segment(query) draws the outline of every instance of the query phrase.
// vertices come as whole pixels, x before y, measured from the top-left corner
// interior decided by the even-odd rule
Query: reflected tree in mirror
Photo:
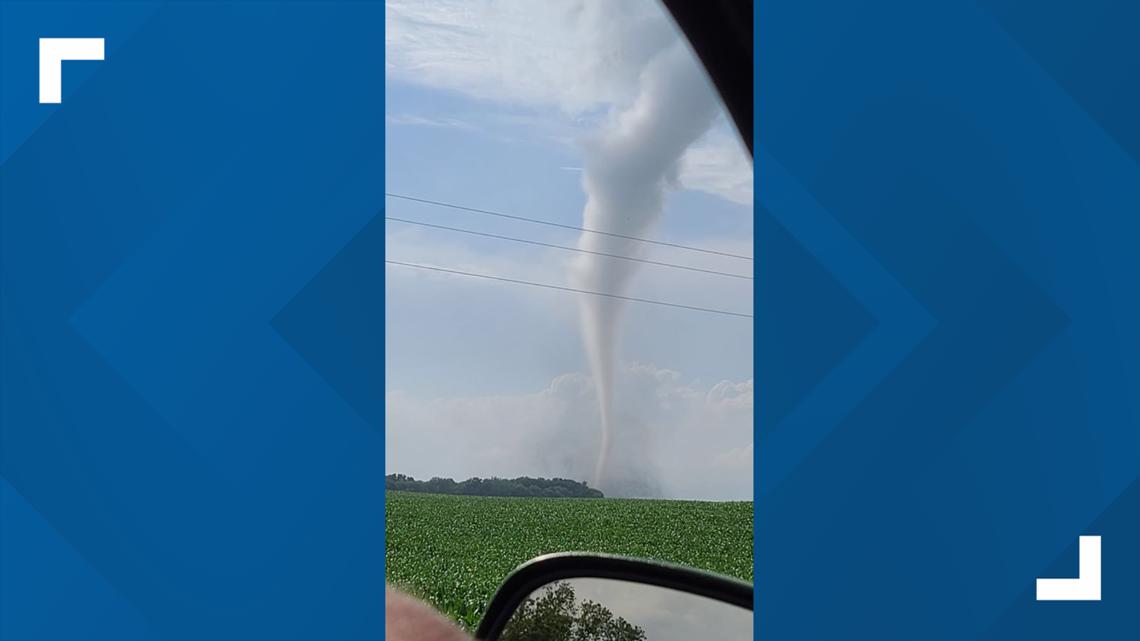
[[[545,587],[540,595],[527,598],[514,613],[500,637],[501,641],[646,641],[646,635],[643,629],[630,623],[599,604],[588,600],[578,603],[573,589],[567,582],[558,582]]]

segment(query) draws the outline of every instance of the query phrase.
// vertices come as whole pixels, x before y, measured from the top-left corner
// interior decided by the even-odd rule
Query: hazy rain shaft
[[[588,198],[583,212],[584,228],[630,236],[650,237],[662,211],[666,189],[676,181],[679,160],[687,149],[707,131],[719,111],[712,87],[686,43],[678,38],[651,57],[640,72],[638,93],[632,103],[620,111],[586,143],[583,186]],[[635,428],[637,418],[614,416],[614,371],[623,301],[595,296],[580,297],[581,330],[592,371],[600,413],[601,439],[591,484],[610,495],[643,495],[657,484],[648,475],[647,450],[634,439],[622,438],[624,428],[636,429],[644,436],[648,430]],[[625,295],[637,268],[634,263],[582,253],[571,266],[570,281],[577,288]],[[584,232],[577,243],[582,250],[640,257],[644,250],[643,242]]]

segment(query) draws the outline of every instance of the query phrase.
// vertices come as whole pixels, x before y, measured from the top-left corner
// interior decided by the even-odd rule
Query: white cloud
[[[584,374],[574,373],[557,377],[544,389],[526,394],[425,399],[394,390],[387,398],[388,471],[418,476],[566,476],[587,480],[593,465],[600,429],[593,383]],[[710,386],[687,380],[678,372],[645,364],[627,363],[618,369],[617,413],[621,418],[615,438],[614,460],[625,474],[618,491],[693,499],[751,499],[753,381],[723,381]]]
[[[457,118],[449,117],[429,117],[411,114],[394,114],[386,116],[386,124],[390,126],[413,126],[470,130],[476,130],[475,126],[468,122]]]
[[[680,182],[683,187],[721,196],[731,201],[751,207],[753,200],[753,167],[748,158],[746,149],[739,140],[734,130],[730,129],[727,122],[712,129],[683,156],[680,163]]]
[[[602,0],[388,0],[386,12],[387,75],[391,80],[455,92],[484,102],[487,112],[478,117],[490,126],[505,123],[526,124],[528,130],[556,143],[575,145],[614,112],[634,100],[639,78],[649,60],[680,37],[656,1]],[[724,119],[682,158],[680,186],[717,195],[736,203],[751,205],[753,169],[731,125]]]
[[[480,99],[515,105],[538,106],[555,105],[569,115],[580,116],[585,112],[628,100],[636,89],[636,79],[647,59],[677,37],[672,27],[655,2],[612,2],[608,0],[448,0],[389,0],[386,6],[386,65],[390,78],[457,91]]]

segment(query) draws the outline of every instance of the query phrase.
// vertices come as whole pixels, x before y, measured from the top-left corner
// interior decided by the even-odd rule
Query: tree
[[[403,474],[391,474],[386,477],[386,490],[481,496],[503,496],[526,497],[605,498],[601,491],[588,487],[586,483],[560,478],[551,479],[522,477],[511,479],[494,477],[486,479],[474,477],[458,483],[450,478],[434,477],[427,481],[420,481]]]
[[[578,604],[572,587],[567,582],[559,582],[545,587],[541,595],[528,598],[514,613],[500,637],[504,641],[645,641],[646,637],[644,630],[620,617],[616,617],[604,606],[588,600]]]

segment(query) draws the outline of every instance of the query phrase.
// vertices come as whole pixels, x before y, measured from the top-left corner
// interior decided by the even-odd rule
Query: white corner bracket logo
[[[44,104],[61,104],[62,82],[62,62],[66,60],[79,60],[100,61],[104,60],[104,38],[39,38],[39,103]]]
[[[1036,600],[1041,601],[1101,601],[1101,536],[1079,536],[1079,574],[1077,578],[1058,579],[1054,578],[1037,578],[1036,583]]]

